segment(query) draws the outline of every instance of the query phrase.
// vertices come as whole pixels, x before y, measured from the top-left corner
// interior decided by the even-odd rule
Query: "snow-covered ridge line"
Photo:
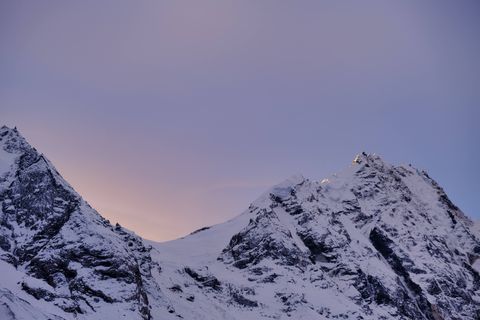
[[[385,162],[377,155],[359,154],[349,167],[321,182],[295,176],[269,189],[250,205],[244,213],[225,223],[198,230],[183,238],[163,243],[148,242],[118,225],[113,226],[86,203],[60,175],[46,158],[29,145],[16,129],[1,127],[0,132],[0,319],[301,319],[410,319],[447,320],[480,318],[480,245],[478,227],[450,201],[442,188],[424,172],[409,166],[394,166]]]

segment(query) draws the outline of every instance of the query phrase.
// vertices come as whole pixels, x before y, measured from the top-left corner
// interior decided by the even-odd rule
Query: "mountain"
[[[385,163],[379,156],[362,153],[343,171],[318,183],[297,175],[268,190],[250,205],[244,213],[225,223],[200,229],[181,239],[160,243],[145,240],[118,225],[113,226],[86,203],[60,175],[49,161],[26,142],[16,129],[1,127],[0,136],[0,319],[301,319],[426,319],[431,320],[480,319],[480,236],[478,226],[451,202],[441,187],[424,172],[409,166],[396,166]]]

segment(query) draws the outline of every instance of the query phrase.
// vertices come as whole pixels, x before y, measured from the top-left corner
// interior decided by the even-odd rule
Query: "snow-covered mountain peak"
[[[77,319],[81,314],[84,319],[117,319],[124,317],[131,319],[149,319],[151,310],[164,301],[158,295],[160,291],[152,280],[147,283],[157,266],[151,260],[148,249],[139,237],[118,226],[114,227],[86,203],[61,176],[47,159],[30,146],[17,130],[3,127],[0,132],[0,156],[2,167],[0,181],[0,273],[12,274],[17,281],[0,286],[0,319],[31,319],[24,314],[38,314],[37,319]],[[157,302],[148,304],[149,296],[154,297]],[[37,304],[37,299],[49,303]],[[165,306],[164,313],[169,314]]]
[[[6,126],[2,126],[0,129],[0,148],[10,153],[19,153],[23,152],[27,149],[32,148],[25,139],[19,132],[16,127],[12,129]]]
[[[366,154],[368,153],[362,152],[358,154],[357,154],[353,160],[352,162],[357,164],[361,163],[366,160],[368,155]]]
[[[20,166],[36,157],[36,151],[28,143],[18,131],[17,128],[11,129],[6,126],[0,127],[0,191],[2,186],[8,184],[10,180],[16,171],[16,167]]]
[[[392,165],[385,161],[383,159],[381,156],[375,153],[368,154],[364,152],[357,154],[352,162],[352,165],[355,171],[359,170],[360,168],[364,168],[364,167],[382,171],[383,169],[388,167],[392,167]]]
[[[369,154],[365,152],[360,152],[362,153],[357,154],[352,162],[358,164],[372,162],[383,162],[383,160],[379,155],[374,153],[370,154]]]
[[[469,320],[480,319],[480,243],[477,227],[451,202],[442,188],[424,172],[411,167],[388,164],[375,154],[360,153],[349,167],[319,182],[296,175],[272,187],[251,204],[244,213],[224,223],[200,229],[183,238],[163,243],[146,241],[118,225],[113,226],[93,209],[70,187],[47,159],[30,146],[17,130],[1,127],[0,136],[0,319],[82,320],[87,319],[219,319],[235,320],[254,319],[378,319]]]
[[[354,300],[359,309],[352,306],[349,312],[343,313],[327,302],[320,302],[334,317],[363,318],[357,315],[362,313],[372,319],[387,319],[399,317],[403,319],[474,319],[480,311],[477,297],[480,287],[480,280],[475,264],[480,254],[479,240],[470,222],[457,207],[453,205],[444,192],[427,174],[412,167],[395,166],[384,162],[379,156],[362,154],[356,163],[322,183],[301,179],[285,182],[271,188],[244,213],[251,220],[238,220],[237,230],[219,255],[218,261],[234,272],[238,270],[260,287],[266,282],[281,283],[279,279],[299,285],[304,295],[302,306],[314,306],[315,297],[306,297],[306,292],[328,292],[332,295]],[[460,279],[469,279],[471,285],[451,291],[451,286]],[[371,301],[388,308],[397,308],[394,313],[370,308]],[[451,299],[459,299],[463,301],[452,310]],[[298,278],[317,279],[312,287],[312,282],[298,282]],[[289,298],[295,296],[297,290],[287,290]],[[223,229],[220,225],[215,227],[216,231]],[[457,270],[453,276],[450,270]],[[209,229],[203,236],[208,237]],[[441,274],[442,281],[436,277]],[[306,319],[316,318],[312,315]]]
[[[0,134],[2,137],[5,133],[6,132],[12,131],[17,128],[12,129],[5,125],[2,125],[0,128]],[[17,131],[18,133],[18,130]]]

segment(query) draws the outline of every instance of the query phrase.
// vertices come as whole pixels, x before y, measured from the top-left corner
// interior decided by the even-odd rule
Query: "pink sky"
[[[468,215],[479,217],[478,195],[480,188],[479,158],[480,48],[480,7],[477,1],[406,1],[396,2],[374,1],[351,2],[325,1],[194,1],[130,2],[5,1],[0,4],[0,123],[18,127],[30,142],[49,157],[68,181],[103,215],[151,239],[160,240],[172,239],[204,226],[224,221],[240,213],[267,187],[297,173],[318,180],[347,166],[358,151],[377,152],[393,163],[411,163],[430,172]]]

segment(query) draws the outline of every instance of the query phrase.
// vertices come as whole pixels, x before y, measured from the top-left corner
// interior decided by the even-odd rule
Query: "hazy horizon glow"
[[[297,173],[312,179],[321,179],[349,165],[356,153],[363,151],[380,154],[391,163],[409,163],[428,171],[467,215],[479,218],[480,162],[480,3],[476,1],[364,1],[360,2],[316,1],[287,2],[277,1],[202,1],[167,1],[89,1],[75,2],[53,1],[4,1],[0,5],[0,123],[18,127],[24,136],[53,162],[60,172],[92,206],[114,223],[118,222],[149,239],[164,240],[182,236],[200,227],[224,221],[240,213],[269,186]]]

